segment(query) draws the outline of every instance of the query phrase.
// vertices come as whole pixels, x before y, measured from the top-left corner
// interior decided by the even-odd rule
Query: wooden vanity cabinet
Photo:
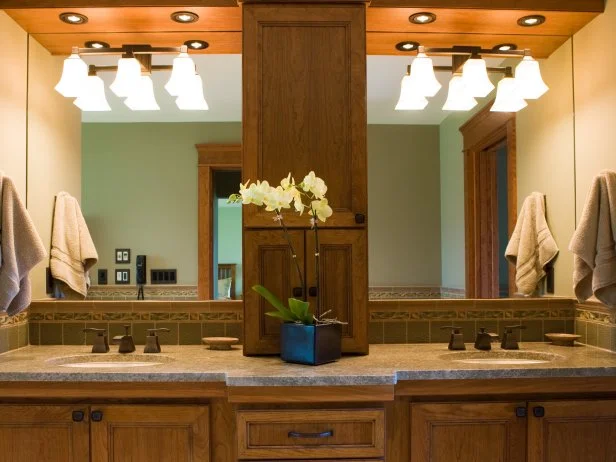
[[[343,353],[368,353],[367,327],[368,323],[368,308],[367,239],[366,230],[352,230],[321,229],[319,233],[321,300],[321,312],[331,310],[325,317],[343,320]],[[244,283],[247,288],[260,283],[285,302],[290,297],[302,298],[301,283],[287,242],[281,230],[249,230],[244,232]],[[280,321],[264,314],[275,309],[253,290],[246,290],[244,296],[244,351],[246,355],[275,354],[279,353],[279,341]],[[314,233],[309,230],[290,230],[290,238],[296,253],[297,261],[304,276],[311,308],[316,314],[316,265],[314,257],[315,241]]]

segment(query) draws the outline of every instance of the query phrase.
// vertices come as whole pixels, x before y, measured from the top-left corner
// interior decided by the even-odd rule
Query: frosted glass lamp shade
[[[92,112],[111,111],[111,109],[106,98],[104,82],[99,76],[88,76],[82,93],[74,102],[75,105],[85,112]]]
[[[152,79],[148,76],[141,76],[139,85],[133,91],[124,102],[127,107],[134,111],[150,111],[161,110],[155,98]]]
[[[454,75],[450,81],[449,86],[449,90],[447,99],[443,107],[443,110],[450,111],[468,111],[477,105],[477,102],[467,89],[464,83],[462,75]]]
[[[491,109],[492,112],[517,112],[527,106],[526,101],[522,98],[518,88],[516,80],[512,77],[505,77],[499,82],[495,101]]]
[[[88,65],[82,60],[78,54],[73,54],[64,60],[62,76],[55,88],[56,91],[66,97],[79,97],[84,88],[88,75]]]
[[[428,105],[428,101],[425,96],[424,96],[418,92],[416,87],[414,87],[411,77],[407,74],[402,79],[400,96],[397,104],[395,110],[399,111],[404,110],[423,110]]]
[[[525,99],[537,99],[547,92],[549,88],[545,83],[542,78],[538,62],[530,56],[525,56],[515,69],[515,78],[517,82],[520,94]]]
[[[119,97],[127,97],[133,93],[139,86],[141,82],[141,66],[138,60],[134,58],[121,58],[118,62],[118,68],[115,80],[110,86],[110,89]]]
[[[194,61],[189,56],[187,53],[180,53],[173,61],[173,66],[171,76],[168,82],[164,87],[171,96],[180,96],[182,93],[184,88],[191,85],[194,80],[194,77],[196,73],[196,69]]]
[[[415,88],[416,92],[425,97],[432,97],[436,95],[442,86],[435,76],[432,60],[424,53],[418,53],[417,57],[412,61],[410,76],[412,84]]]
[[[486,97],[495,87],[489,79],[485,60],[479,58],[470,58],[464,63],[462,77],[468,92],[474,97]]]
[[[189,84],[185,87],[185,91],[180,94],[176,100],[176,104],[180,110],[192,110],[199,111],[208,110],[209,107],[204,97],[203,88],[203,82],[201,76],[197,74],[193,76]]]

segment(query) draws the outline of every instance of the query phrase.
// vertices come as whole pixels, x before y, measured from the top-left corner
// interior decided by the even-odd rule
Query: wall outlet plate
[[[130,284],[130,270],[128,269],[116,269],[115,272],[115,284],[118,285],[126,285]]]
[[[107,269],[98,269],[98,285],[107,285],[108,283],[108,273]]]
[[[115,263],[118,264],[123,264],[130,263],[131,259],[131,250],[129,249],[115,249]]]

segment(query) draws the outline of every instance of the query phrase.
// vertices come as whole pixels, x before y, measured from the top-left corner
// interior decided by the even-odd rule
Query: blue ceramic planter
[[[285,323],[281,325],[281,359],[287,362],[311,365],[320,365],[338,360],[341,356],[341,350],[342,332],[340,324],[307,325],[292,323]]]

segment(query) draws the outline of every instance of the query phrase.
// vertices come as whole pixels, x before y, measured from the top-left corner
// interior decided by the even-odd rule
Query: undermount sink
[[[555,354],[529,351],[509,350],[492,350],[490,351],[464,351],[448,353],[440,356],[440,359],[462,363],[469,364],[500,365],[527,365],[547,363],[563,357]]]
[[[71,368],[85,368],[108,369],[144,367],[158,366],[167,363],[173,362],[174,358],[158,354],[90,354],[86,355],[82,355],[54,358],[47,361],[51,364]]]

